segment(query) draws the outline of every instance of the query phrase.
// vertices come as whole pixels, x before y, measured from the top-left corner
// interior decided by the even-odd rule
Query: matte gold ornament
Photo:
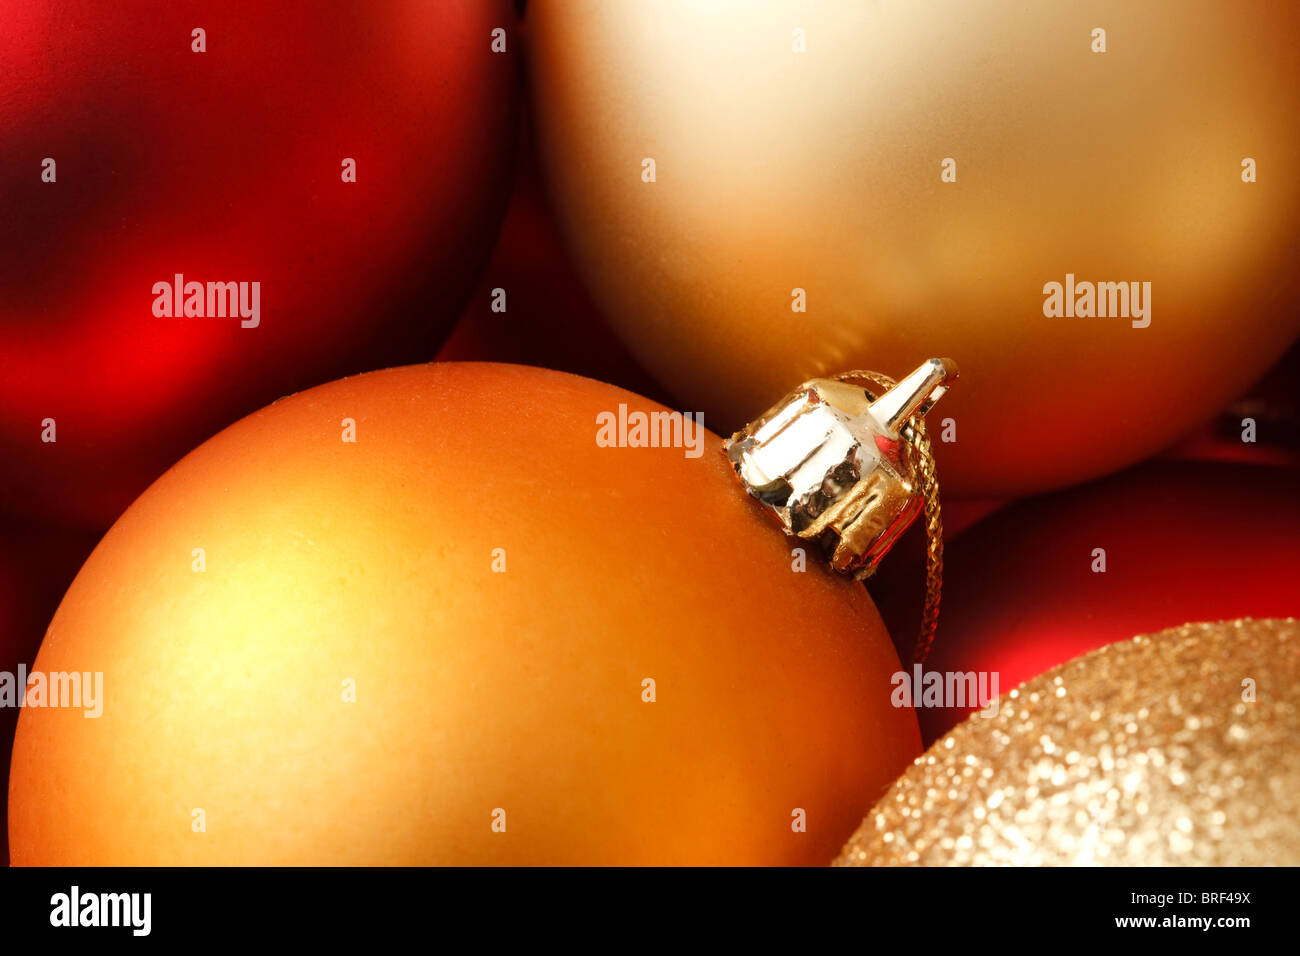
[[[1164,0],[1052,3],[975,0],[858,3],[541,0],[527,6],[532,90],[547,174],[561,224],[592,296],[638,360],[687,407],[701,410],[718,431],[732,430],[796,382],[855,367],[909,368],[937,341],[962,362],[963,384],[931,427],[946,495],[1008,496],[1058,487],[1116,470],[1164,447],[1227,404],[1279,357],[1300,328],[1300,271],[1294,265],[1300,226],[1300,72],[1295,67],[1300,7],[1294,0]]]
[[[1300,709],[1295,692],[1300,680],[1300,626],[1295,619],[1190,624],[1098,649],[1043,674],[1003,696],[996,717],[972,716],[931,747],[887,792],[846,845],[834,865],[1300,865]]]

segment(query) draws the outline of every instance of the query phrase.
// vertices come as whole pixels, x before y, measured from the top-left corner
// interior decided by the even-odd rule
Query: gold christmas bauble
[[[1158,450],[1232,399],[1277,358],[1300,329],[1295,247],[1300,234],[1300,72],[1295,69],[1300,7],[1291,0],[1241,4],[1176,0],[1029,4],[999,0],[900,3],[700,2],[615,3],[565,0],[528,5],[532,84],[547,175],[564,231],[595,298],[637,358],[681,401],[726,434],[800,380],[861,366],[899,375],[936,350],[958,359],[964,382],[932,427],[946,494],[1005,495],[1043,490],[1107,473]]]
[[[1295,619],[1190,624],[1098,649],[1054,669],[1003,696],[995,717],[970,716],[916,761],[874,808],[834,862],[838,865],[1300,865],[1300,764],[1294,757],[1300,726],[1296,689],[1300,676],[1300,625]]]

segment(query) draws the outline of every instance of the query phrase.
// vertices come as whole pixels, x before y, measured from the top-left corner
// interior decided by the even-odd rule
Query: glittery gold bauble
[[[1043,490],[1106,473],[1153,453],[1226,404],[1276,359],[1300,329],[1300,272],[1293,267],[1300,226],[1300,71],[1294,69],[1300,10],[1294,0],[1029,3],[996,0],[854,3],[557,0],[528,6],[533,89],[549,183],[570,244],[595,298],[635,355],[680,401],[727,434],[798,381],[849,368],[873,368],[898,376],[936,349],[960,362],[963,382],[941,412],[956,425],[935,447],[945,493],[1001,495]],[[1138,282],[1143,316],[1106,291],[1108,317],[1047,317],[1045,286]]]
[[[972,716],[927,751],[886,793],[844,848],[835,865],[1300,865],[1300,766],[1295,753],[1300,727],[1296,688],[1300,680],[1300,626],[1295,619],[1190,624],[1095,650],[1024,684],[1003,697],[996,717]]]

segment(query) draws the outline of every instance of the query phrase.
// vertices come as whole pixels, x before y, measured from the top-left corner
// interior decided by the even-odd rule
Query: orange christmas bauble
[[[9,828],[15,864],[824,864],[871,803],[920,750],[914,713],[889,706],[890,679],[899,662],[868,596],[809,561],[807,571],[736,483],[713,435],[665,432],[660,447],[633,447],[640,414],[666,410],[629,392],[562,373],[500,364],[451,363],[386,370],[330,383],[273,404],[214,437],[167,472],[120,518],[82,569],[55,616],[33,668],[42,673],[102,674],[101,716],[73,706],[24,708],[13,751]]]
[[[946,495],[1004,497],[1056,487],[1107,473],[1161,450],[1226,404],[1268,368],[1300,331],[1300,272],[1293,261],[1300,232],[1300,74],[1294,63],[1300,8],[1291,0],[1238,4],[1176,0],[1031,4],[1001,0],[895,3],[612,3],[542,0],[527,8],[532,88],[546,170],[560,220],[594,298],[641,364],[680,401],[703,411],[721,432],[737,427],[798,381],[860,367],[900,376],[929,354],[952,355],[963,379],[931,427]]]

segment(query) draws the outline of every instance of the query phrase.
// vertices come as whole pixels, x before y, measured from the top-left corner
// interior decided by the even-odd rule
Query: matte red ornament
[[[1295,493],[1300,474],[1289,469],[1229,462],[1154,462],[1083,487],[1002,507],[954,538],[946,547],[943,602],[938,635],[924,671],[997,673],[1000,694],[1050,668],[1105,644],[1195,621],[1300,616],[1300,500]],[[891,632],[905,635],[916,605],[915,568],[892,560],[872,583],[872,591]],[[927,747],[973,710],[974,706],[916,710]]]
[[[92,0],[6,4],[0,36],[0,472],[0,508],[103,528],[167,466],[222,427],[276,398],[349,372],[427,359],[463,306],[491,246],[508,194],[520,72],[512,7],[494,0],[313,3],[191,2],[103,4]]]

